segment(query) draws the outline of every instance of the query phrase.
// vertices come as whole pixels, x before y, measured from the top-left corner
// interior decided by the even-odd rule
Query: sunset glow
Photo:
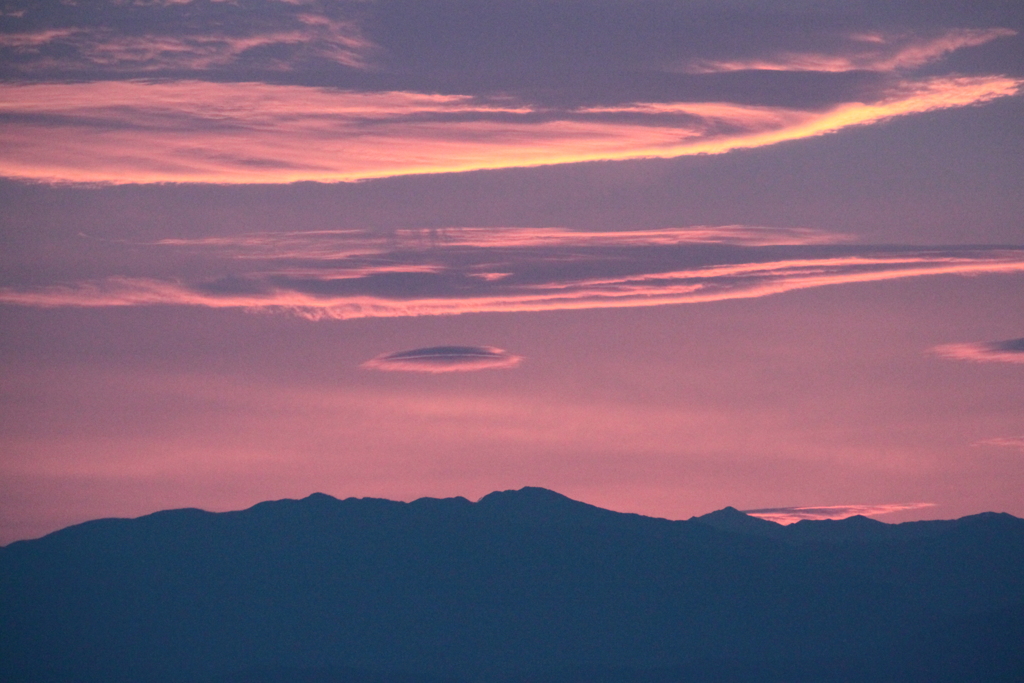
[[[781,523],[866,516],[893,523],[997,512],[1024,515],[1024,381],[1024,16],[1012,2],[777,3],[604,0],[128,0],[3,1],[0,19],[0,546],[95,518],[195,507],[222,511],[311,494],[406,501],[542,487],[593,505],[678,521],[730,508]]]
[[[405,92],[363,93],[256,83],[154,82],[134,81],[33,85],[0,85],[0,112],[11,120],[0,131],[0,175],[29,180],[82,183],[287,183],[301,181],[338,182],[404,175],[646,158],[669,158],[767,146],[923,112],[975,105],[1015,94],[1024,81],[1005,77],[959,77],[902,83],[877,103],[848,102],[818,112],[720,103],[639,103],[618,107],[551,111],[524,104],[476,101],[472,97]]]
[[[870,517],[908,510],[915,510],[932,507],[934,503],[895,503],[891,504],[867,505],[842,505],[819,507],[803,507],[779,508],[745,511],[749,515],[781,524],[791,524],[804,520],[841,520],[857,515],[861,515]]]

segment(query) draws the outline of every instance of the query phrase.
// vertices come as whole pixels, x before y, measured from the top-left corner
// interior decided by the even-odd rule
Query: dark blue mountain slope
[[[953,521],[887,525],[861,519],[780,526],[728,509],[683,522],[610,512],[537,488],[492,493],[476,503],[459,498],[402,503],[376,499],[338,500],[326,495],[263,503],[240,512],[166,511],[131,520],[99,520],[0,548],[0,681],[47,683],[255,683],[348,681],[352,683],[647,681],[839,682],[954,680],[1021,680],[1022,606],[1024,602],[1024,520],[990,513]]]

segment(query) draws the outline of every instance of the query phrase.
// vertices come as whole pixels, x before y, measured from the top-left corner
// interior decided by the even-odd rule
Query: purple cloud
[[[1024,364],[1024,338],[1001,341],[962,343],[940,345],[932,348],[931,352],[946,358],[979,362],[998,362]]]

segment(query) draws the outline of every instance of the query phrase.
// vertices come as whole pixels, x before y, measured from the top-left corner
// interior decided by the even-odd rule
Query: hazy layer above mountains
[[[166,511],[136,519],[97,520],[0,548],[0,681],[300,682],[305,681],[754,681],[1020,681],[1024,659],[1018,648],[1024,629],[1024,520],[991,512],[955,520],[886,525],[863,517],[780,526],[728,508],[683,522],[610,512],[539,488],[491,493],[476,503],[460,498],[396,502],[378,499],[335,499],[326,495],[262,503],[240,512]]]

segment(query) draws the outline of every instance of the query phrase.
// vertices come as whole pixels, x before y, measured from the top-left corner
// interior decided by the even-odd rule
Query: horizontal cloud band
[[[999,75],[904,81],[875,102],[845,102],[820,111],[711,102],[638,103],[625,106],[555,110],[461,96],[398,92],[357,92],[259,83],[163,82],[138,81],[44,84],[0,84],[0,176],[51,182],[92,183],[284,183],[300,181],[338,182],[412,174],[451,172],[595,161],[714,154],[810,137],[906,115],[977,104],[1016,94],[1024,81]]]
[[[422,245],[399,238],[388,239],[356,233],[298,233],[165,241],[147,246],[155,252],[171,249],[186,257],[179,277],[127,277],[114,273],[99,279],[0,288],[0,303],[45,307],[96,307],[164,304],[288,312],[313,320],[652,306],[743,299],[830,285],[926,276],[1024,273],[1024,249],[931,249],[831,246],[820,233],[779,231],[783,246],[744,246],[757,241],[756,229],[728,226],[724,228],[675,229],[612,233],[595,233],[537,229],[453,230],[433,234],[434,242]],[[772,230],[763,230],[762,240],[771,241]],[[734,243],[713,243],[733,236]],[[688,236],[706,243],[689,243]]]

